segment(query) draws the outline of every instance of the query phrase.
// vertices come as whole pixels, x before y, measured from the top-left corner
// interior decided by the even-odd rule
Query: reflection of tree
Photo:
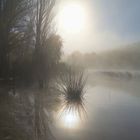
[[[25,94],[19,95],[21,96],[17,95],[15,96],[11,93],[8,94],[8,90],[2,89],[1,88],[0,105],[0,139],[3,140],[9,139],[10,140],[20,139],[23,140],[28,140],[33,138],[33,117],[33,108]],[[24,98],[21,97],[25,96],[24,97]]]

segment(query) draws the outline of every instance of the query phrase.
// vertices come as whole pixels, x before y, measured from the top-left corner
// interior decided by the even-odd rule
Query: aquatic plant
[[[77,115],[81,118],[82,116],[86,114],[85,105],[85,98],[84,100],[85,88],[86,80],[84,76],[84,72],[82,71],[76,70],[71,68],[59,79],[61,79],[59,84],[59,90],[61,93],[62,105],[61,110],[62,114],[66,112],[72,112]]]

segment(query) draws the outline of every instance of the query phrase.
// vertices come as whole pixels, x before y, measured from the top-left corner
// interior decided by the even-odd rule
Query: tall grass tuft
[[[85,95],[85,87],[86,81],[84,76],[84,72],[82,71],[78,71],[71,68],[61,77],[61,84],[59,84],[59,91],[61,92],[62,98],[62,112],[65,113],[72,112],[77,115],[81,118],[84,115],[82,114],[86,115],[85,105],[84,93]]]

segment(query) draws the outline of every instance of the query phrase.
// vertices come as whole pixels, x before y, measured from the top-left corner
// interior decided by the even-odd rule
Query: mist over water
[[[134,0],[74,0],[0,0],[0,140],[140,140],[140,48],[140,1]]]
[[[76,130],[63,130],[68,134],[62,133],[58,135],[62,138],[60,139],[91,140],[95,139],[100,140],[122,140],[126,139],[128,140],[135,139],[139,139],[140,137],[139,131],[140,129],[140,93],[139,95],[140,87],[140,72],[138,71],[130,71],[132,72],[124,71],[100,71],[93,69],[89,69],[86,71],[88,76],[86,91],[87,92],[85,97],[86,99],[86,106],[88,117],[84,123]]]

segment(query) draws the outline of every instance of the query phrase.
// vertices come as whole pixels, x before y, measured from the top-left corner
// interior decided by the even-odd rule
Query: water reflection
[[[79,123],[80,123],[80,119],[78,115],[74,112],[72,111],[66,110],[65,112],[61,112],[61,115],[59,120],[61,125],[63,126],[61,127],[70,128],[68,129],[73,129],[77,128]]]
[[[131,77],[131,79],[127,79],[125,76],[117,77],[110,76],[103,74],[99,74],[93,72],[89,77],[87,89],[87,94],[86,99],[87,103],[86,110],[87,108],[88,118],[86,124],[80,126],[78,130],[73,131],[69,136],[65,136],[67,135],[61,133],[59,136],[61,135],[61,140],[65,139],[86,140],[91,140],[95,139],[100,140],[125,140],[140,139],[140,132],[139,134],[140,126],[140,81],[139,74],[137,77],[136,75]],[[74,136],[71,138],[72,133]],[[62,132],[64,132],[63,129]]]

